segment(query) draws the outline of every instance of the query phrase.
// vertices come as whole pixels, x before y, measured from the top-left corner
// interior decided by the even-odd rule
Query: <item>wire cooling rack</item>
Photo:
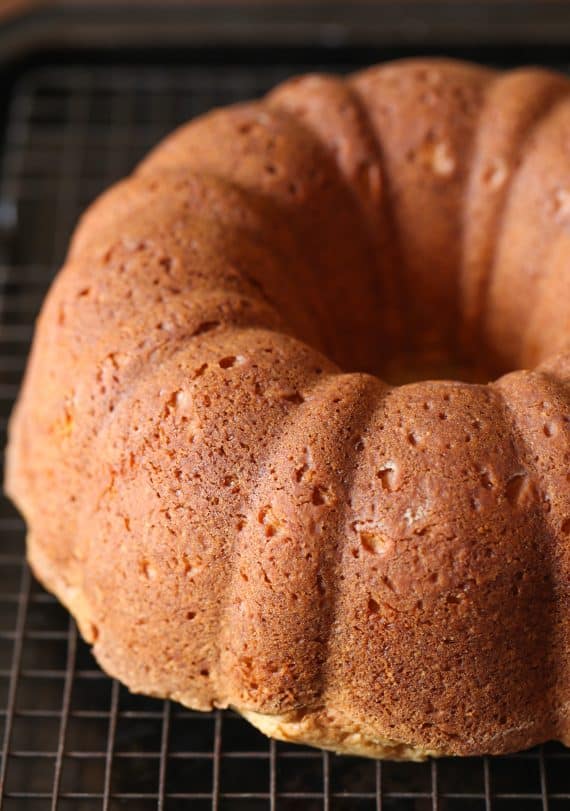
[[[0,509],[0,721],[3,726],[0,808],[12,811],[90,811],[147,810],[314,811],[556,811],[570,808],[570,753],[554,743],[520,755],[498,758],[449,759],[423,764],[381,764],[268,741],[232,713],[193,713],[170,703],[132,695],[100,671],[65,610],[33,580],[24,561],[24,525],[6,501]],[[0,416],[4,443],[6,422],[23,370],[34,320],[47,287],[64,255],[66,242],[79,211],[105,186],[128,172],[149,147],[175,125],[211,107],[258,95],[281,79],[310,65],[146,67],[120,64],[37,67],[25,72],[13,88],[5,135],[1,182],[0,223]]]

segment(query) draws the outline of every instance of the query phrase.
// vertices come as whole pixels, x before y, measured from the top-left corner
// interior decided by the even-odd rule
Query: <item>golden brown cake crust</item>
[[[509,752],[552,738],[570,742],[570,162],[570,84],[566,78],[531,68],[505,74],[450,60],[409,60],[375,67],[344,80],[320,75],[290,80],[261,101],[216,111],[180,128],[155,149],[134,174],[104,194],[80,220],[67,259],[42,308],[22,391],[11,421],[6,488],[28,521],[28,556],[37,577],[69,607],[102,667],[136,691],[170,697],[198,709],[232,706],[268,735],[349,753],[398,759]],[[375,375],[406,378],[405,364],[427,368],[468,363],[472,376],[503,375],[489,385],[435,379],[394,387]]]

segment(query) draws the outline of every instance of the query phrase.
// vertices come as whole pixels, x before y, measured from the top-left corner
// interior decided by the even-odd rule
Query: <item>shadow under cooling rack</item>
[[[383,764],[270,742],[232,713],[193,713],[173,704],[131,695],[99,670],[64,609],[33,580],[24,562],[24,525],[5,501],[0,508],[0,718],[3,726],[0,807],[12,811],[153,809],[311,811],[438,811],[560,811],[570,809],[570,753],[555,744],[515,756],[441,761],[422,764]],[[98,192],[130,170],[136,162],[162,135],[183,121],[214,106],[258,95],[291,73],[316,66],[241,64],[151,68],[125,64],[37,67],[24,74],[13,88],[5,134],[1,181],[0,226],[0,418],[4,444],[7,418],[21,378],[36,315],[78,214]]]

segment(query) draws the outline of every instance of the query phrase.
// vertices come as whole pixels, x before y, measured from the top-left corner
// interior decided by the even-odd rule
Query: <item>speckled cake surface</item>
[[[503,73],[447,59],[382,64],[347,78],[307,76],[289,81],[260,101],[215,111],[174,132],[127,178],[98,199],[78,224],[66,261],[43,306],[22,391],[11,421],[6,488],[28,521],[28,557],[37,576],[73,613],[103,668],[135,691],[172,698],[197,709],[233,706],[268,735],[349,753],[395,758],[509,752],[553,738],[570,744],[570,82],[562,76],[532,68]]]

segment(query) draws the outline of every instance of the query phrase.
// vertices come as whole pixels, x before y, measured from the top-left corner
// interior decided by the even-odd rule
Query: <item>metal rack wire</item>
[[[24,526],[14,511],[5,501],[0,508],[0,716],[1,725],[0,808],[12,811],[153,809],[311,811],[522,811],[570,809],[570,753],[555,744],[515,756],[491,759],[444,760],[425,764],[380,764],[269,742],[232,713],[194,713],[173,705],[131,694],[100,672],[67,613],[32,578],[23,560]],[[79,211],[104,187],[127,172],[144,152],[173,126],[213,106],[255,96],[291,72],[302,70],[304,66],[217,65],[169,68],[86,64],[60,67],[37,67],[25,73],[12,90],[1,179],[0,226],[0,369],[0,426],[2,434],[24,367],[34,319]]]

